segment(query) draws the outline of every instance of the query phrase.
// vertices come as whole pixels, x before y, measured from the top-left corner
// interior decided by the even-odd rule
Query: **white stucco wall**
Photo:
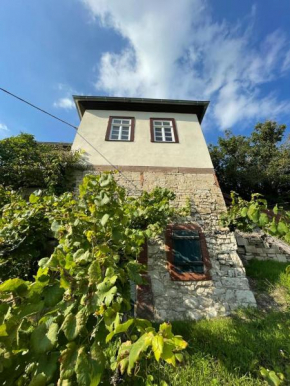
[[[126,166],[188,167],[191,168],[213,168],[208,149],[201,128],[196,115],[192,114],[162,113],[138,112],[134,111],[120,111],[90,110],[85,112],[80,124],[78,131],[84,137],[115,165]],[[125,142],[105,141],[105,137],[108,123],[109,116],[116,116],[135,117],[135,137],[134,142]],[[153,143],[150,139],[150,118],[175,118],[179,139],[179,143]],[[78,135],[76,135],[72,147],[73,150],[81,149],[85,151],[84,155],[88,163],[94,165],[107,165],[106,161],[90,146]]]

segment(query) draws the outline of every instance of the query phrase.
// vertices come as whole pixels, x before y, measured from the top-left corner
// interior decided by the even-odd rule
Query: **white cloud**
[[[54,107],[60,108],[68,110],[75,108],[75,105],[72,99],[67,97],[63,98],[61,98],[54,102]]]
[[[10,134],[9,135],[10,131],[7,126],[8,125],[3,124],[5,123],[0,123],[0,138],[3,138],[1,139],[8,137]]]
[[[91,15],[99,20],[104,27],[112,28],[128,41],[127,47],[121,53],[107,52],[103,53],[99,66],[99,75],[96,85],[97,89],[116,96],[133,96],[159,98],[208,99],[213,102],[209,113],[210,120],[223,129],[228,128],[239,122],[244,122],[250,119],[272,118],[275,114],[284,113],[289,109],[289,102],[279,100],[276,94],[262,96],[262,86],[284,75],[290,67],[290,53],[285,33],[278,30],[268,34],[261,43],[257,45],[254,30],[256,8],[253,7],[249,15],[233,24],[226,21],[217,22],[207,2],[203,0],[141,0],[137,2],[133,0],[81,0],[89,10]]]

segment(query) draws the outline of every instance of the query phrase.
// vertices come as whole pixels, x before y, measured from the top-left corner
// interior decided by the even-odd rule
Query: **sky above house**
[[[231,1],[227,0],[57,0],[0,0],[0,86],[77,126],[79,121],[72,95],[93,95],[201,100],[210,100],[210,105],[202,126],[208,143],[215,143],[225,129],[230,129],[236,134],[248,135],[256,123],[268,119],[273,119],[290,127],[290,0]],[[71,142],[75,134],[73,129],[0,92],[0,139],[23,132],[34,134],[37,140]]]

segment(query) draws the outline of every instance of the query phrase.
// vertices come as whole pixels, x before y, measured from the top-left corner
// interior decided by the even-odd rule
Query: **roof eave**
[[[190,111],[191,106],[193,110],[198,107],[202,108],[199,114],[195,113],[198,117],[200,124],[202,121],[210,101],[201,101],[179,100],[160,99],[138,98],[116,97],[84,96],[74,95],[73,98],[75,102],[76,106],[80,119],[81,119],[86,109],[86,108],[81,104],[87,102],[95,103],[96,106],[105,102],[114,103],[125,106],[128,104],[132,105],[134,111],[134,104],[145,105],[151,105],[160,106],[160,111],[162,111],[162,106],[166,106],[170,105],[175,107],[177,111],[180,107],[180,109],[187,109],[187,114],[194,113]],[[150,111],[149,107],[147,111]]]

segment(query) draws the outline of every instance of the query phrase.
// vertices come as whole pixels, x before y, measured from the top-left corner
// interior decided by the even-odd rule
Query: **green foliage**
[[[280,238],[290,244],[290,211],[287,211],[281,208],[276,205],[273,212],[267,209],[267,201],[263,199],[261,194],[256,193],[251,195],[251,200],[247,201],[238,196],[235,192],[231,192],[232,202],[231,207],[227,210],[229,211],[222,216],[222,224],[231,228],[232,230],[236,228],[243,231],[249,232],[256,228],[259,228],[263,230],[268,234]]]
[[[164,323],[156,331],[148,320],[130,318],[130,280],[140,284],[142,267],[136,260],[141,251],[146,237],[155,237],[175,214],[169,203],[175,196],[167,190],[156,189],[137,198],[127,197],[125,190],[117,185],[112,175],[107,173],[97,176],[86,176],[80,188],[80,195],[75,199],[70,192],[59,196],[31,195],[28,202],[11,200],[3,209],[3,219],[1,225],[1,243],[11,251],[16,243],[21,243],[24,250],[28,239],[32,250],[39,241],[32,238],[32,225],[40,224],[37,233],[51,230],[58,242],[51,255],[41,257],[38,270],[33,280],[28,281],[19,278],[9,279],[0,285],[0,379],[6,381],[5,385],[43,385],[47,384],[70,385],[97,385],[103,380],[107,381],[114,371],[115,384],[121,376],[127,385],[138,375],[138,384],[149,382],[144,364],[155,360],[176,366],[182,359],[181,351],[188,345],[182,338],[172,333],[170,324]]]
[[[285,125],[279,125],[275,122],[271,121],[267,121],[263,123],[258,123],[251,135],[247,137],[240,135],[233,135],[231,131],[226,131],[224,138],[220,137],[216,146],[210,145],[209,149],[221,188],[225,192],[235,191],[245,199],[249,199],[252,193],[257,192],[263,192],[263,194],[270,204],[275,203],[279,199],[279,203],[288,202],[290,190],[290,176],[289,172],[290,154],[290,143],[289,139],[281,143],[286,127]]]
[[[21,133],[20,135],[0,140],[0,180],[3,185],[14,189],[33,188],[48,189],[49,192],[59,194],[72,189],[72,174],[74,166],[80,161],[80,154],[77,152],[73,152],[64,149],[56,145],[46,144],[36,142],[33,135]]]
[[[49,251],[48,247],[52,237],[49,221],[45,214],[47,210],[46,205],[50,206],[59,201],[55,198],[51,197],[43,197],[39,194],[32,194],[28,202],[22,198],[20,194],[7,190],[0,186],[0,197],[2,197],[2,203],[7,204],[0,208],[1,215],[0,222],[0,279],[3,280],[19,276],[24,279],[32,279],[38,268],[38,260]]]
[[[289,353],[290,345],[290,325],[289,312],[276,312],[264,313],[257,310],[241,310],[230,318],[217,318],[209,320],[203,320],[196,322],[173,322],[173,328],[176,333],[181,334],[188,343],[186,364],[173,368],[167,364],[161,364],[156,362],[150,363],[149,370],[154,379],[163,379],[171,386],[200,385],[219,386],[223,385],[232,386],[266,386],[265,380],[260,372],[261,366],[280,375],[284,373],[285,381],[281,385],[289,385],[290,379]]]

